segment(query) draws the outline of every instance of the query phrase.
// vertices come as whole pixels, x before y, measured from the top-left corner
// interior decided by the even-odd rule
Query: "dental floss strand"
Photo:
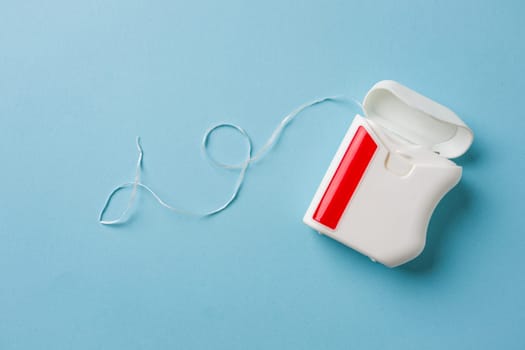
[[[141,189],[149,193],[160,205],[169,210],[178,214],[182,215],[198,217],[207,217],[218,213],[229,207],[236,199],[240,191],[244,181],[247,170],[250,164],[264,158],[281,137],[283,132],[300,113],[309,108],[327,102],[350,102],[358,106],[361,111],[364,111],[361,103],[355,99],[338,95],[320,98],[304,104],[298,107],[283,118],[264,145],[259,150],[256,154],[252,156],[252,140],[248,133],[238,125],[229,123],[222,123],[214,125],[205,132],[201,142],[201,150],[208,161],[219,168],[239,170],[239,174],[236,181],[234,188],[227,200],[222,204],[214,209],[201,213],[177,208],[168,204],[152,189],[147,185],[141,182],[141,177],[143,154],[143,150],[140,141],[140,137],[136,137],[136,146],[139,153],[135,171],[135,177],[133,182],[126,182],[114,188],[106,199],[98,218],[100,224],[107,225],[113,225],[125,223],[127,219],[135,201],[138,190]],[[210,135],[222,128],[230,128],[238,132],[245,140],[247,147],[247,158],[239,164],[231,164],[223,163],[218,161],[210,155],[208,146]],[[119,192],[132,186],[132,190],[128,202],[125,208],[117,218],[112,220],[105,220],[104,215],[109,207],[114,196]]]

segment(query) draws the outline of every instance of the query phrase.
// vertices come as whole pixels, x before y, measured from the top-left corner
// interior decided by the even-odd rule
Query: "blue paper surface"
[[[2,1],[0,2],[0,349],[380,349],[525,349],[524,198],[525,153],[522,108],[525,76],[524,3],[519,1],[361,1],[285,2],[204,1]],[[470,151],[457,162],[465,168],[461,183],[440,203],[430,223],[427,246],[420,258],[392,271],[302,225],[302,216],[355,112],[334,104],[314,107],[298,118],[269,156],[249,169],[245,185],[236,203],[220,215],[206,219],[183,218],[160,208],[148,195],[139,195],[132,220],[118,227],[103,227],[96,220],[104,199],[115,185],[132,179],[136,160],[135,135],[141,135],[144,148],[144,180],[171,204],[198,210],[211,209],[227,197],[237,173],[211,168],[200,155],[199,142],[204,130],[216,122],[235,122],[246,128],[259,148],[283,116],[297,106],[316,97],[344,93],[360,99],[377,80],[394,79],[452,108],[473,130],[476,138]],[[213,153],[223,160],[238,161],[244,157],[243,140],[225,130],[212,139]],[[119,196],[108,214],[116,214],[127,198]]]

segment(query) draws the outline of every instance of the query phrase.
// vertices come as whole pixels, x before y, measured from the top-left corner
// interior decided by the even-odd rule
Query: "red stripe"
[[[363,126],[360,126],[355,134],[342,159],[329,184],[313,216],[314,220],[332,229],[335,229],[340,219],[359,183],[378,146]]]

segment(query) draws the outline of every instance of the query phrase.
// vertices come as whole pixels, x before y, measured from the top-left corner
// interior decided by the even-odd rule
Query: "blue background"
[[[525,348],[524,199],[525,148],[523,144],[525,69],[524,4],[519,1],[325,1],[316,3],[272,1],[253,3],[238,1],[34,1],[1,1],[0,7],[0,349],[257,349],[288,348],[303,349],[384,348],[397,349],[492,348],[521,349]],[[220,215],[206,219],[183,218],[162,209],[145,193],[139,196],[132,220],[118,227],[103,227],[96,220],[106,195],[115,185],[132,179],[137,156],[133,138],[141,134],[145,151],[144,179],[170,203],[196,210],[212,208],[227,197],[237,174],[208,166],[198,151],[203,130],[218,121],[239,123],[253,136],[256,148],[261,146],[284,114],[300,104],[325,95],[345,93],[361,99],[374,82],[384,79],[396,80],[454,109],[475,132],[475,141],[468,153],[457,161],[465,168],[462,182],[440,203],[430,224],[427,248],[417,260],[392,271],[325,237],[317,235],[300,220],[355,111],[329,104],[306,111],[286,132],[283,139],[269,156],[251,168],[237,203]],[[225,130],[213,137],[213,153],[227,161],[239,161],[245,154],[241,137]],[[108,214],[114,214],[125,204],[125,196],[119,196]]]

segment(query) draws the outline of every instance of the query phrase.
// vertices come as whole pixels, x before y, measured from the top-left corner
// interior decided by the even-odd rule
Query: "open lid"
[[[456,114],[447,108],[394,81],[387,80],[379,82],[372,87],[364,98],[363,107],[367,118],[375,122],[391,132],[411,143],[426,147],[447,158],[455,158],[460,156],[468,150],[473,140],[473,133]]]

